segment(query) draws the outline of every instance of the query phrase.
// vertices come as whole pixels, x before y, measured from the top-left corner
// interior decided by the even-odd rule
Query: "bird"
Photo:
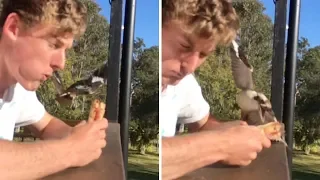
[[[230,48],[231,66],[232,74],[236,87],[240,89],[240,91],[236,97],[236,101],[241,110],[241,119],[247,122],[248,125],[252,125],[257,126],[262,129],[269,139],[275,141],[282,142],[288,147],[285,141],[285,137],[284,124],[278,121],[272,108],[271,102],[269,100],[263,93],[255,91],[254,88],[254,84],[252,75],[253,71],[253,67],[249,62],[247,57],[237,42],[234,40],[231,44]]]
[[[241,119],[245,121],[250,125],[261,125],[266,124],[272,122],[278,122],[278,121],[273,111],[271,103],[267,97],[263,93],[255,91],[254,89],[253,76],[252,78],[253,68],[249,62],[247,56],[243,52],[243,51],[237,42],[235,40],[232,41],[230,49],[231,65],[232,74],[236,87],[241,90],[236,97],[236,101],[241,110]]]
[[[64,90],[64,86],[63,86],[61,77],[57,71],[56,70],[53,74],[52,78],[51,78],[57,92],[56,97],[55,95],[55,100],[61,105],[67,106],[71,106],[72,107],[75,97],[75,94],[71,93],[68,93],[68,92]]]
[[[74,102],[75,98],[81,95],[91,95],[97,92],[98,89],[103,86],[107,84],[107,63],[105,62],[104,64],[96,69],[85,78],[81,79],[82,80],[77,81],[68,87],[68,88],[64,89],[59,73],[56,71],[53,73],[52,80],[58,93],[57,94],[55,99],[59,104],[74,107]]]

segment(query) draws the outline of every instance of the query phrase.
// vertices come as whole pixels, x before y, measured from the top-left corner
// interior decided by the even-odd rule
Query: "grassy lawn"
[[[293,180],[320,180],[320,154],[315,154],[305,155],[303,152],[299,151],[294,151],[293,160]]]
[[[133,150],[129,150],[128,169],[128,179],[131,180],[158,180],[159,178],[159,158],[157,153],[147,153],[144,155],[140,155],[137,151]]]

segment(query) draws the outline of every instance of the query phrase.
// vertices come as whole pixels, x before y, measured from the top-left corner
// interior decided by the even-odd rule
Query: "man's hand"
[[[258,153],[264,148],[268,148],[271,146],[271,142],[265,135],[262,130],[255,126],[250,126],[243,124],[238,126],[236,125],[232,127],[228,127],[226,126],[219,129],[214,130],[221,135],[220,136],[224,142],[222,145],[224,146],[223,151],[224,157],[223,162],[232,165],[236,165],[245,166],[250,164],[252,160],[256,159]]]
[[[65,139],[72,152],[70,152],[70,159],[72,162],[72,166],[76,167],[78,166],[82,166],[86,165],[95,160],[99,158],[102,152],[102,148],[106,147],[106,129],[108,126],[108,122],[104,117],[102,120],[92,121],[87,122],[83,121],[74,127],[70,135]]]

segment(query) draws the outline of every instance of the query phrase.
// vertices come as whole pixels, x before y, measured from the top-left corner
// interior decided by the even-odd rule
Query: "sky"
[[[136,0],[136,7],[135,34],[135,38],[139,37],[143,39],[146,46],[147,47],[154,46],[154,45],[158,46],[159,44],[159,0]],[[109,0],[97,0],[97,2],[100,6],[102,9],[102,15],[104,15],[108,20],[109,23],[110,21],[110,12],[111,8],[110,7]],[[123,22],[124,20],[125,0],[123,0]]]
[[[135,37],[139,37],[143,39],[147,47],[155,45],[159,45],[159,0],[136,0],[136,18],[135,33]],[[301,0],[300,26],[299,31],[299,36],[302,36],[308,39],[311,46],[312,47],[320,44],[320,32],[319,34],[320,26],[320,20],[316,17],[320,17],[319,14],[320,0]],[[265,12],[273,21],[274,19],[274,12],[275,8],[273,0],[260,0],[264,5],[266,9]],[[97,0],[97,3],[101,6],[102,10],[102,14],[110,21],[110,9],[109,0]],[[286,0],[288,1],[288,7],[287,11],[289,14],[289,4],[290,0]]]
[[[299,37],[303,37],[307,38],[309,42],[311,47],[317,46],[320,45],[320,32],[319,34],[320,26],[319,13],[320,1],[318,0],[301,0],[300,21],[299,33]],[[272,20],[274,20],[274,16],[275,6],[273,2],[273,0],[260,0],[264,5],[266,9],[265,12]],[[286,0],[288,1],[287,16],[288,18],[289,10],[289,4],[290,0]],[[287,23],[289,22],[288,20]]]

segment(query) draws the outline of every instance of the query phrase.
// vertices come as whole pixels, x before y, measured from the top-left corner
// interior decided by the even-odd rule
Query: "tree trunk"
[[[304,151],[306,155],[309,155],[310,153],[311,148],[309,147],[311,146],[307,145],[304,147]]]
[[[146,146],[141,144],[141,145],[138,146],[138,147],[140,154],[145,155],[146,147]]]
[[[303,143],[302,148],[302,149],[306,155],[309,155],[310,154],[310,150],[311,150],[310,146],[307,140],[305,140],[307,141]]]
[[[85,102],[86,98],[87,97],[83,96],[82,103],[82,113],[84,113],[85,107]]]

